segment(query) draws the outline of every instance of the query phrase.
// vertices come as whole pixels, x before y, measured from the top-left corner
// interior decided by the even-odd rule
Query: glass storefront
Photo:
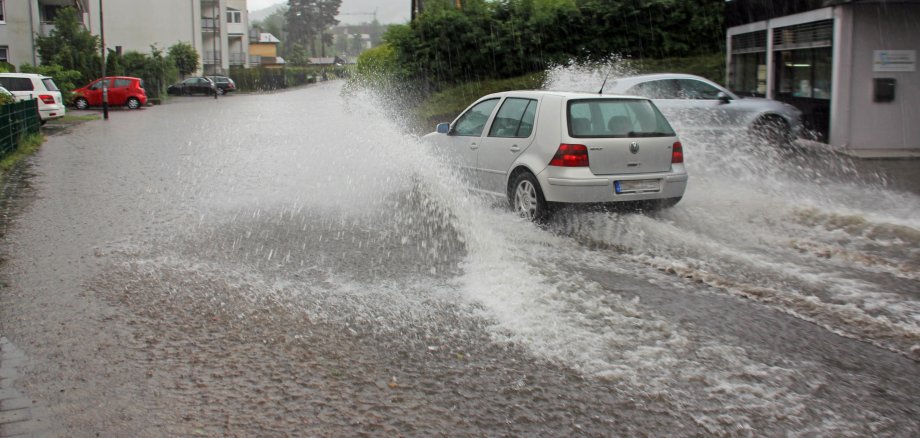
[[[776,80],[775,92],[777,97],[793,97],[829,100],[831,95],[831,62],[832,52],[830,47],[813,49],[801,49],[775,52]]]
[[[767,52],[767,31],[756,31],[732,36],[731,43],[731,59],[729,73],[729,89],[741,96],[748,96],[765,97],[767,93]]]
[[[765,97],[767,92],[767,76],[766,53],[746,53],[742,54],[733,54],[732,57],[729,88],[738,95],[745,96]]]

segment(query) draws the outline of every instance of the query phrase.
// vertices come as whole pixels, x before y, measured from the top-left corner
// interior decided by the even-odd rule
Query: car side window
[[[9,91],[34,91],[34,86],[32,82],[29,78],[9,77],[2,77],[0,80],[0,84]]]
[[[680,86],[680,92],[683,99],[698,99],[713,100],[718,99],[718,94],[721,90],[711,85],[701,81],[690,79],[677,80]]]
[[[128,87],[131,83],[131,81],[126,79],[115,79],[113,87],[116,88],[123,88]]]
[[[532,132],[535,114],[536,100],[519,98],[507,98],[501,106],[489,131],[489,137],[528,138]]]
[[[95,82],[88,88],[91,90],[97,90],[102,89],[104,80],[99,80]]]
[[[460,136],[480,136],[488,120],[499,100],[498,98],[482,101],[471,108],[458,119],[453,130],[454,134]]]
[[[679,99],[679,89],[676,80],[668,79],[658,80],[641,83],[634,86],[627,91],[628,94],[646,97],[653,99]]]

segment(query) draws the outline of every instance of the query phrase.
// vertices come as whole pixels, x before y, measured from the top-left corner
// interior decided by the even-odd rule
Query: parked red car
[[[78,109],[84,109],[90,106],[102,106],[103,83],[107,80],[108,96],[108,103],[112,106],[118,106],[123,105],[130,109],[136,109],[146,104],[147,98],[142,79],[134,77],[114,76],[95,80],[86,86],[74,90],[74,106]]]

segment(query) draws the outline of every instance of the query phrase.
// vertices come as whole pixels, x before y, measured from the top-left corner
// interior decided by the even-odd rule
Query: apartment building
[[[29,64],[36,65],[39,61],[34,40],[38,35],[47,36],[53,28],[53,21],[58,9],[69,6],[85,12],[84,0],[0,0],[0,61],[7,62],[17,67],[23,64]]]
[[[47,35],[53,27],[52,23],[56,11],[69,5],[82,13],[84,24],[91,33],[99,35],[103,28],[100,19],[100,6],[104,22],[105,41],[107,48],[121,52],[134,51],[148,54],[152,44],[163,50],[178,42],[190,43],[200,54],[202,71],[207,74],[226,73],[231,66],[249,67],[249,42],[248,33],[249,21],[246,0],[165,0],[149,1],[127,0],[0,0],[0,60],[19,66],[24,63],[35,64],[39,62],[34,43],[35,35]]]
[[[139,2],[135,0],[84,0],[86,4],[89,30],[98,35],[100,30],[99,6],[102,2],[104,21],[105,39],[107,48],[125,51],[149,52],[152,43],[163,49],[179,42],[189,42],[198,52],[201,58],[202,70],[205,74],[225,74],[231,66],[249,67],[248,50],[248,33],[249,21],[246,0],[158,0],[154,2]]]

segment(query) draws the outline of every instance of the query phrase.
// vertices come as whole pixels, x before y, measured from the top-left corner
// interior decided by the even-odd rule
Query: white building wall
[[[848,104],[854,116],[839,120],[832,120],[832,144],[845,146],[851,149],[920,149],[920,65],[912,72],[873,72],[873,51],[878,50],[914,50],[920,56],[920,33],[917,26],[920,21],[920,5],[916,4],[858,4],[849,6],[853,16],[851,63],[841,63],[840,68],[850,68],[850,80],[839,85],[845,87],[841,92],[850,94],[846,99],[838,99],[839,104]],[[893,102],[879,103],[873,101],[873,78],[892,78],[896,80],[896,96]]]
[[[20,0],[4,0],[4,20],[0,26],[0,46],[8,46],[8,61],[18,68],[21,64],[35,64],[37,60],[34,54],[33,33],[38,32],[40,24],[38,20],[37,0],[30,0],[26,1]]]
[[[187,42],[200,51],[201,47],[200,16],[200,0],[158,0],[149,2],[133,0],[103,0],[105,41],[107,48],[113,49],[121,45],[123,52],[130,51],[149,53],[152,44],[163,50],[178,42]],[[99,0],[86,0],[89,16],[89,30],[96,35],[100,34]]]

